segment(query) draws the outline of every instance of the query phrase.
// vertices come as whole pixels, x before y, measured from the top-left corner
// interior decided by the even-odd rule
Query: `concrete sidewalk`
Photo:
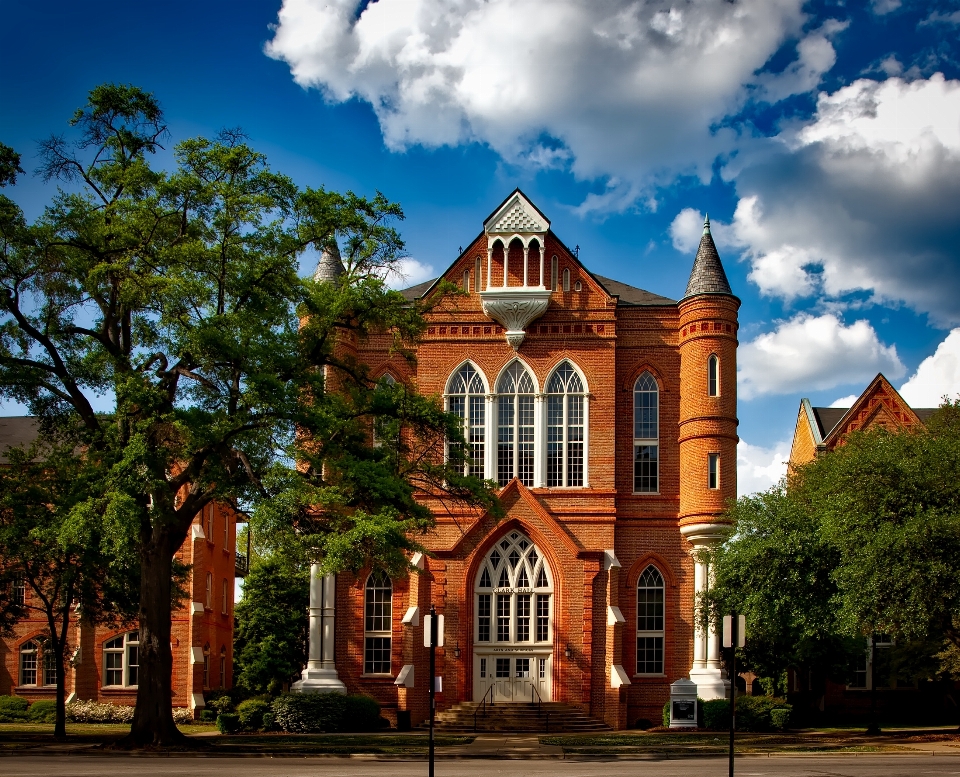
[[[544,745],[539,742],[540,734],[514,735],[492,733],[488,734],[478,734],[471,744],[440,747],[436,749],[437,758],[481,758],[524,759],[563,758],[563,750],[561,746]]]

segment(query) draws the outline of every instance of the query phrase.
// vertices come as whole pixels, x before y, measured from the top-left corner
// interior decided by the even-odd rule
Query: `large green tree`
[[[25,448],[8,449],[0,474],[0,575],[22,586],[25,596],[14,617],[32,616],[46,622],[46,636],[40,639],[44,662],[36,671],[46,673],[48,661],[52,658],[56,681],[55,737],[65,737],[65,672],[67,656],[80,646],[70,643],[70,627],[78,614],[88,623],[127,620],[135,615],[136,590],[131,583],[136,576],[137,557],[132,552],[132,538],[127,515],[116,513],[123,503],[114,502],[106,512],[107,500],[98,497],[99,469],[88,457],[78,454],[71,440],[42,441]]]
[[[439,490],[451,498],[489,505],[491,498],[483,483],[458,474],[456,450],[448,466],[437,455],[444,437],[461,437],[457,422],[432,401],[404,389],[381,392],[341,342],[373,332],[391,332],[401,353],[424,329],[423,309],[387,288],[382,279],[401,257],[402,242],[390,222],[402,217],[399,207],[379,195],[371,199],[296,186],[291,179],[274,172],[238,131],[181,142],[174,147],[174,169],[164,173],[149,164],[168,134],[157,100],[134,86],[97,86],[73,117],[71,139],[55,136],[41,145],[43,175],[63,186],[37,223],[22,226],[0,255],[0,391],[52,425],[66,418],[80,429],[80,443],[104,462],[98,494],[128,511],[139,561],[140,683],[129,743],[165,745],[183,741],[172,719],[170,629],[173,559],[198,511],[214,499],[254,508],[279,528],[296,523],[303,553],[331,569],[364,565],[401,566],[417,532],[430,525],[430,514],[416,499],[418,491]],[[320,283],[297,275],[303,253],[334,247],[341,246],[346,271],[337,283]],[[402,431],[372,447],[369,431],[375,414],[394,420]]]
[[[736,527],[731,539],[712,555],[716,584],[709,598],[714,617],[734,609],[747,615],[750,642],[744,656],[759,673],[773,676],[788,667],[820,669],[840,680],[851,656],[864,648],[864,637],[882,633],[898,640],[889,669],[907,675],[936,676],[938,653],[942,671],[950,674],[960,636],[960,403],[945,402],[924,427],[893,432],[882,428],[852,433],[839,448],[797,469],[788,480],[767,492],[739,499],[728,512]]]
[[[309,566],[295,563],[278,553],[254,561],[244,582],[242,599],[237,603],[235,611],[236,623],[234,641],[234,683],[257,693],[278,693],[286,683],[293,681],[306,663],[308,644]]]

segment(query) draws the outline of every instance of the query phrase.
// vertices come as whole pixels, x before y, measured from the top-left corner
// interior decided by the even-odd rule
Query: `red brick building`
[[[189,535],[176,556],[192,568],[186,584],[190,599],[172,614],[173,705],[195,709],[203,707],[203,690],[232,687],[234,586],[236,576],[246,574],[246,555],[236,553],[237,515],[224,505],[210,505],[195,519]],[[113,626],[92,626],[81,621],[71,624],[66,683],[68,698],[134,705],[136,698],[138,674],[138,632],[136,623]],[[14,636],[0,639],[0,695],[14,694],[32,700],[55,697],[55,666],[44,657],[44,637],[47,628],[43,613],[33,609],[16,625]],[[29,444],[37,432],[31,417],[0,418],[0,458],[8,447]],[[28,585],[20,584],[14,593],[30,608],[36,597]]]
[[[311,660],[298,687],[304,690],[346,689],[376,696],[388,717],[409,709],[414,724],[425,717],[427,664],[422,619],[432,603],[445,617],[445,647],[438,652],[438,673],[443,679],[440,708],[492,694],[499,700],[540,698],[572,703],[619,729],[645,718],[657,722],[673,681],[690,675],[704,699],[726,694],[716,636],[695,631],[694,594],[709,584],[709,568],[694,559],[694,550],[720,541],[729,528],[718,520],[726,502],[736,496],[738,299],[731,292],[707,222],[686,291],[680,302],[590,272],[551,230],[548,218],[517,189],[485,220],[482,231],[442,275],[467,292],[433,310],[413,368],[389,354],[385,338],[349,344],[380,378],[413,383],[423,394],[442,396],[447,408],[465,419],[471,471],[499,483],[506,517],[500,522],[435,501],[436,527],[425,542],[435,557],[414,559],[424,573],[392,581],[375,574],[314,580],[311,606]],[[342,268],[336,255],[324,254],[317,277],[334,280]],[[428,297],[438,280],[405,290],[409,299]]]

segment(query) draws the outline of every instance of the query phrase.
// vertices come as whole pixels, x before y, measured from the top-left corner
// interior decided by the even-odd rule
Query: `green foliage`
[[[736,704],[737,715],[736,726],[737,731],[766,732],[774,730],[781,730],[787,725],[792,708],[784,699],[775,697],[742,695],[737,697]],[[730,722],[730,703],[728,699],[715,699],[702,703],[704,727],[711,730],[729,730]]]
[[[702,706],[704,727],[711,730],[722,730],[729,729],[730,721],[730,702],[726,699],[712,699],[714,700],[705,701]]]
[[[230,734],[238,732],[241,728],[241,720],[239,715],[235,713],[220,713],[216,719],[216,724],[218,729],[221,734]]]
[[[226,713],[234,711],[234,704],[230,694],[224,694],[206,702],[207,707],[211,709],[218,714]]]
[[[272,702],[272,709],[276,725],[285,731],[292,733],[316,733],[346,731],[354,732],[373,731],[381,728],[380,709],[379,704],[369,696],[361,695],[347,696],[333,693],[311,694],[291,694],[283,694]]]
[[[262,723],[262,729],[265,731],[273,731],[276,727],[276,719],[272,709],[263,714]]]
[[[662,712],[662,727],[669,727],[671,720],[671,710],[670,706],[671,702],[667,701],[664,705]]]
[[[263,715],[271,711],[271,704],[269,699],[260,697],[248,699],[237,705],[236,711],[244,729],[255,731],[260,730],[263,726]]]
[[[776,708],[770,711],[771,726],[777,731],[783,731],[787,729],[789,725],[792,712],[792,706],[786,704],[784,707]]]
[[[237,604],[235,611],[234,675],[236,683],[252,691],[278,693],[284,683],[292,679],[306,662],[308,620],[305,615],[309,604],[309,568],[299,568],[277,554],[254,561],[244,583],[243,596]]]
[[[0,696],[0,722],[14,722],[28,720],[28,708],[29,704],[27,700],[21,697],[13,696]]]
[[[214,723],[217,717],[217,713],[213,710],[205,709],[200,711],[200,721],[206,723]]]
[[[37,700],[30,705],[28,712],[28,717],[32,722],[45,723],[51,723],[55,721],[56,713],[56,700]]]

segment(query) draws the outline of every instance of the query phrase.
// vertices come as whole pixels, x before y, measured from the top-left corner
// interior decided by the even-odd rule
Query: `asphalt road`
[[[109,757],[87,756],[0,756],[0,774],[4,777],[103,777],[107,775],[124,774],[148,777],[333,777],[427,777],[427,764],[422,761],[372,761],[359,758],[253,758],[142,757],[118,755]],[[592,761],[558,760],[443,760],[436,763],[436,777],[620,777],[727,777],[726,759],[685,758],[674,760],[596,760]],[[736,777],[928,777],[960,775],[960,756],[932,756],[893,755],[873,756],[742,757],[737,764]]]

